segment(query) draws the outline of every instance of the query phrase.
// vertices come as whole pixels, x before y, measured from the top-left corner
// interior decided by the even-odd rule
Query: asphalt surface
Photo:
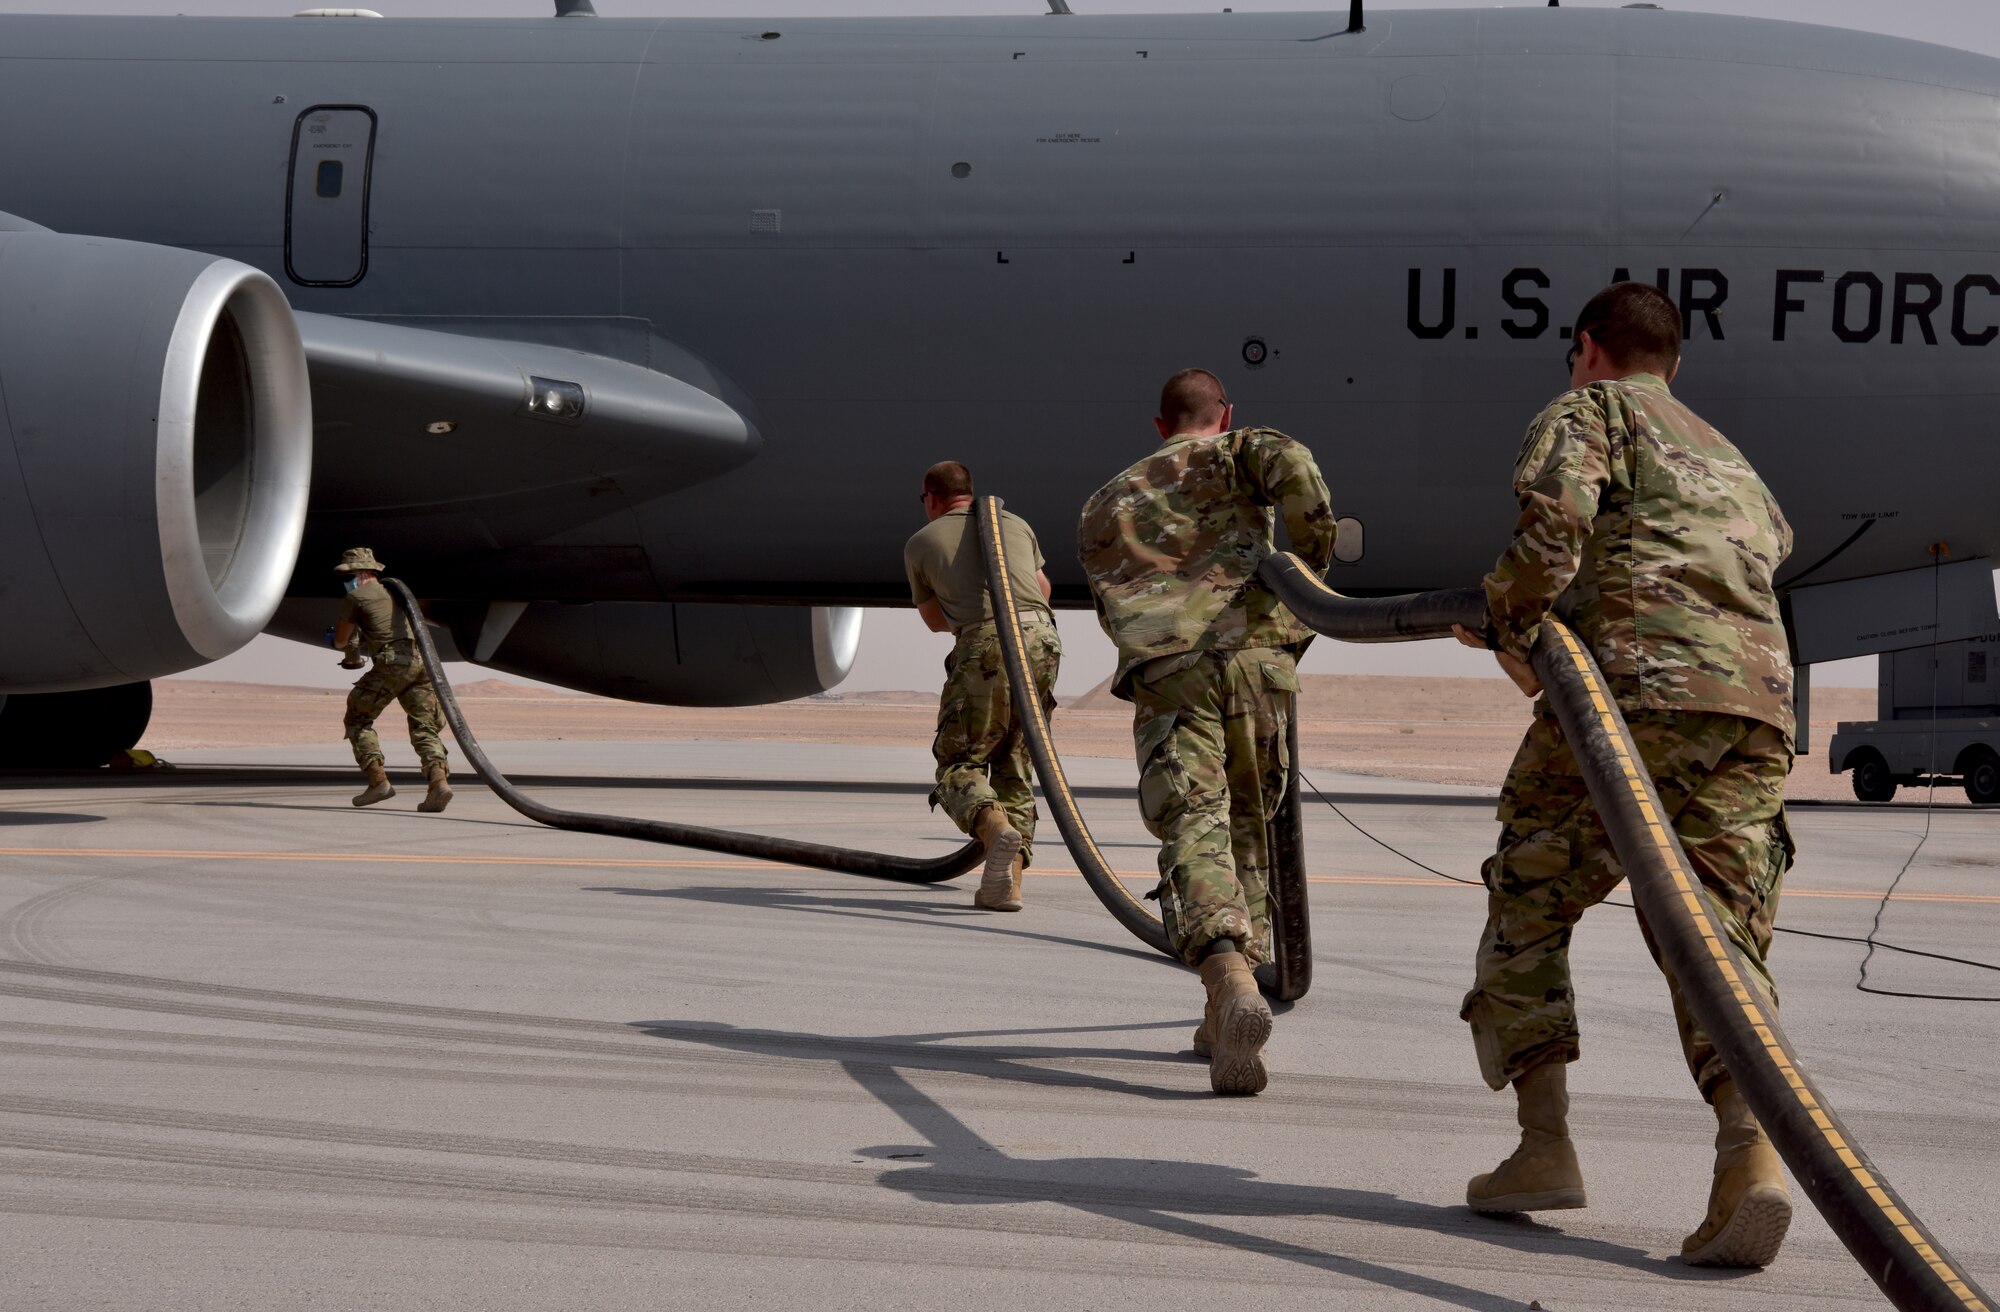
[[[1882,1305],[1874,1287],[1804,1202],[1779,1263],[1765,1273],[1696,1272],[1672,1258],[1703,1210],[1712,1126],[1680,1063],[1666,996],[1627,909],[1595,910],[1574,944],[1586,1056],[1572,1071],[1573,1116],[1592,1206],[1535,1220],[1477,1218],[1462,1206],[1464,1181],[1511,1149],[1511,1100],[1484,1089],[1457,1013],[1482,916],[1482,893],[1426,873],[1354,832],[1322,801],[1307,812],[1317,964],[1313,992],[1278,1018],[1271,1090],[1254,1100],[1215,1100],[1186,1043],[1201,1006],[1198,981],[1130,939],[1097,905],[1050,833],[1018,916],[974,911],[968,879],[921,889],[548,830],[521,820],[468,777],[446,815],[418,815],[415,771],[398,770],[399,797],[359,813],[339,747],[179,753],[176,774],[0,779],[0,1306],[38,1308],[1305,1308],[1825,1308]],[[2000,1286],[2000,1005],[1869,996],[1854,990],[1860,947],[1789,936],[1775,952],[1787,1030],[1831,1101],[1905,1198],[1988,1287]],[[929,854],[961,840],[920,799],[925,751],[774,744],[489,743],[489,752],[559,804]],[[2000,963],[2000,814],[1942,811],[1882,919],[1887,941]],[[1780,924],[1860,935],[1928,821],[1923,810],[1819,807],[1794,815],[1801,850]],[[1470,791],[1343,776],[1312,782],[1378,838],[1447,873],[1472,878],[1494,835],[1489,805]],[[1121,762],[1074,761],[1088,813],[1114,859],[1144,887],[1152,859]],[[1876,956],[1869,980],[1888,989],[2000,996],[1995,973],[1894,954]]]

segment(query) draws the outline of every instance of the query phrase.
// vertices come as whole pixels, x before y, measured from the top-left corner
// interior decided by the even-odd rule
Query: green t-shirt
[[[386,586],[376,580],[363,580],[344,600],[341,619],[358,625],[362,650],[372,656],[389,656],[407,661],[413,658],[414,642],[407,618],[399,612]]]
[[[938,517],[910,538],[905,549],[905,565],[914,604],[937,598],[953,633],[992,619],[976,519],[970,508],[958,508]],[[1025,621],[1053,622],[1052,614],[1041,593],[1037,575],[1045,562],[1033,531],[1023,518],[1002,510],[1001,533],[1017,608]]]

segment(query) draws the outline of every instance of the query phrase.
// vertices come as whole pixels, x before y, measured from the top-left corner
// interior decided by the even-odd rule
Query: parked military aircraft
[[[2000,61],[1908,41],[1802,25],[1657,11],[1534,7],[1377,13],[833,20],[0,18],[0,323],[0,586],[9,618],[0,641],[0,737],[13,759],[55,761],[91,725],[129,741],[144,724],[143,680],[219,658],[263,629],[309,640],[328,622],[329,563],[360,541],[421,587],[461,654],[502,670],[634,700],[721,703],[778,700],[832,686],[852,656],[860,605],[896,602],[917,474],[953,455],[1044,531],[1058,604],[1083,605],[1083,579],[1061,546],[1082,498],[1144,447],[1159,378],[1189,362],[1220,369],[1245,419],[1286,428],[1315,447],[1347,522],[1335,584],[1354,593],[1465,584],[1488,566],[1512,519],[1505,487],[1523,424],[1563,383],[1567,325],[1585,297],[1614,276],[1657,280],[1685,310],[1689,363],[1681,390],[1755,459],[1798,531],[1788,586],[1919,568],[1940,540],[1960,559],[1990,555],[2000,471]]]

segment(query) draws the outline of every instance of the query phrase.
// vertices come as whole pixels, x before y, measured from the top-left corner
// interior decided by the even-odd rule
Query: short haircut
[[[1674,302],[1657,287],[1643,282],[1630,281],[1613,284],[1592,297],[1578,316],[1574,331],[1578,341],[1586,331],[1606,353],[1619,369],[1666,374],[1680,357],[1682,342],[1682,317]]]
[[[936,463],[925,472],[922,491],[947,499],[973,495],[973,480],[968,468],[960,462],[947,460]]]
[[[1205,369],[1189,368],[1176,373],[1164,384],[1159,401],[1159,417],[1171,435],[1216,423],[1230,402],[1220,378]]]

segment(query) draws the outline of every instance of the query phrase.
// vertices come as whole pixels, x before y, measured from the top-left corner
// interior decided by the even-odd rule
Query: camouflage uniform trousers
[[[421,658],[400,662],[377,657],[373,667],[356,682],[348,696],[344,720],[345,735],[352,747],[356,763],[364,769],[385,760],[373,722],[392,701],[399,702],[406,714],[409,737],[422,765],[445,762],[448,756],[440,737],[443,721],[436,695]]]
[[[1021,836],[1024,865],[1031,863],[1037,812],[1031,791],[1032,765],[1024,731],[1016,721],[1000,640],[993,624],[983,623],[962,629],[948,658],[933,750],[937,762],[936,785],[930,797],[932,807],[942,806],[959,830],[970,834],[976,814],[988,804],[998,804]],[[1061,657],[1060,639],[1052,625],[1028,622],[1021,625],[1027,661],[1046,716],[1055,708],[1054,688]]]
[[[1290,769],[1286,732],[1298,687],[1294,654],[1282,649],[1213,650],[1157,659],[1135,670],[1131,683],[1141,811],[1149,832],[1160,840],[1158,897],[1169,942],[1188,964],[1198,964],[1203,949],[1217,938],[1233,938],[1253,964],[1272,959],[1268,891],[1271,863],[1269,827],[1285,796]]]
[[[1612,892],[1624,875],[1552,711],[1543,706],[1522,742],[1502,791],[1498,852],[1482,868],[1489,894],[1488,918],[1476,961],[1476,981],[1459,1014],[1470,1023],[1482,1075],[1495,1091],[1545,1060],[1576,1061],[1581,1050],[1567,952],[1574,926],[1584,912]],[[1632,736],[1709,903],[1748,965],[1751,988],[1775,1014],[1777,993],[1766,964],[1782,883],[1795,851],[1784,816],[1783,793],[1793,754],[1780,729],[1758,721],[1726,714],[1645,711],[1627,713]],[[1686,1061],[1706,1099],[1726,1073],[1710,1039],[1693,1020],[1677,981],[1662,963]],[[1657,965],[1661,959],[1643,915],[1639,927]]]

